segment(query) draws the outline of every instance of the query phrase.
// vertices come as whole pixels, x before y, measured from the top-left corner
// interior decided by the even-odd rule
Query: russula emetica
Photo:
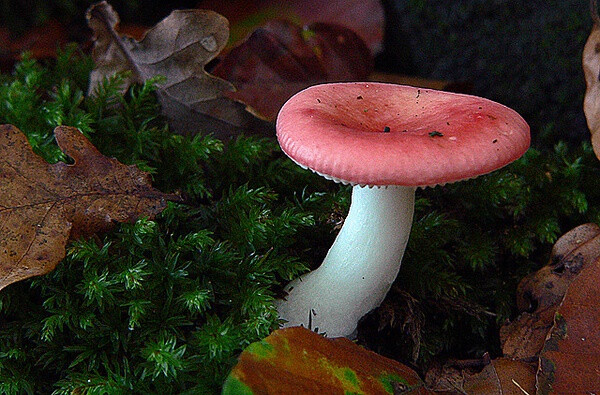
[[[283,152],[298,164],[334,181],[353,185],[351,208],[343,226],[320,267],[291,282],[286,288],[287,296],[277,302],[278,313],[286,322],[285,326],[309,326],[331,337],[352,335],[360,318],[381,303],[396,278],[411,229],[416,188],[448,183],[475,177],[495,170],[517,159],[528,149],[530,142],[529,126],[517,112],[503,105],[480,97],[393,84],[356,82],[315,85],[299,92],[287,101],[279,112],[276,125],[278,139]]]

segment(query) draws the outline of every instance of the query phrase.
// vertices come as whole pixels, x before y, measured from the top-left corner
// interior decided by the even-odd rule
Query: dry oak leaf
[[[90,76],[90,84],[88,94],[93,95],[104,79],[120,72],[128,71],[132,74],[123,89],[127,89],[130,83],[142,83],[151,78],[162,75],[167,81],[159,87],[157,94],[163,113],[174,131],[181,134],[204,134],[211,133],[220,138],[236,135],[243,131],[251,133],[273,135],[274,131],[271,124],[255,117],[247,110],[244,104],[225,97],[225,93],[236,90],[231,83],[208,74],[204,69],[205,65],[217,56],[227,43],[229,32],[227,19],[213,11],[203,10],[176,10],[149,30],[140,41],[117,34],[119,16],[107,2],[103,1],[90,7],[87,12],[88,24],[93,31],[95,43],[92,55],[96,65]]]
[[[175,200],[175,196],[163,193],[151,187],[149,175],[136,167],[122,164],[115,159],[104,157],[77,128],[59,126],[54,130],[56,141],[63,152],[74,160],[74,164],[58,163],[50,164],[34,153],[25,136],[19,129],[11,125],[0,125],[0,290],[12,283],[34,276],[50,272],[65,257],[65,247],[68,240],[108,230],[116,222],[132,222],[142,216],[152,217],[164,209],[167,200]]]

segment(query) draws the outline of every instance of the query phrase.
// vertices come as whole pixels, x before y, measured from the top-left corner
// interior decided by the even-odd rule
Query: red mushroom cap
[[[284,104],[277,118],[277,136],[282,149],[295,162],[325,176],[345,183],[376,186],[390,185],[425,186],[452,182],[481,175],[497,169],[517,159],[528,149],[530,142],[529,126],[520,115],[508,107],[480,97],[385,83],[354,82],[316,85],[297,93]]]

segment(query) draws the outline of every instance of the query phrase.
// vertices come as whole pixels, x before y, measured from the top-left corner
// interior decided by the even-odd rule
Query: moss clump
[[[0,293],[0,393],[217,393],[241,349],[266,336],[279,325],[273,301],[287,281],[321,262],[349,205],[349,189],[328,182],[299,168],[283,156],[274,140],[241,136],[225,143],[209,136],[182,136],[169,133],[154,95],[156,80],[120,93],[122,74],[105,81],[94,98],[85,97],[90,60],[70,46],[52,64],[42,65],[26,57],[11,75],[0,76],[0,123],[11,123],[25,132],[35,151],[49,161],[67,160],[57,147],[52,134],[53,127],[62,124],[79,127],[104,154],[152,172],[156,188],[181,194],[184,203],[172,204],[155,220],[119,225],[109,233],[70,243],[66,259],[51,274],[11,285]],[[474,356],[486,349],[498,352],[497,325],[514,313],[513,295],[517,281],[525,274],[543,264],[552,242],[564,231],[584,221],[600,221],[599,208],[590,203],[600,199],[600,168],[588,144],[573,150],[560,143],[551,150],[532,150],[512,166],[476,180],[419,191],[413,230],[397,286],[385,303],[395,307],[396,321],[367,318],[360,328],[361,341],[376,350],[424,369],[433,355]]]
[[[15,123],[27,136],[35,151],[51,162],[67,160],[55,144],[51,129],[60,124],[78,126],[104,154],[152,172],[156,188],[181,194],[185,203],[171,205],[154,221],[142,219],[133,224],[117,226],[111,233],[70,243],[66,259],[51,274],[9,286],[0,293],[0,393],[70,393],[74,391],[86,393],[217,393],[236,356],[245,346],[268,335],[279,324],[272,302],[281,284],[305,270],[308,241],[298,240],[300,234],[315,225],[314,211],[330,211],[331,200],[323,194],[297,192],[291,185],[305,185],[311,177],[285,161],[273,140],[241,137],[225,143],[208,136],[182,136],[169,133],[154,95],[156,80],[133,88],[123,95],[118,91],[123,77],[118,75],[104,83],[95,98],[83,97],[92,63],[72,47],[62,53],[54,64],[45,67],[26,57],[11,76],[3,76],[0,91],[0,123]],[[85,65],[82,73],[65,72],[78,65]]]

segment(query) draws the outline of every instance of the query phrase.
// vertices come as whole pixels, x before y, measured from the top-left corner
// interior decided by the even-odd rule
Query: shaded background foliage
[[[532,0],[476,0],[447,2],[442,0],[383,0],[387,23],[385,49],[378,57],[376,65],[381,70],[433,78],[467,82],[473,86],[472,93],[495,100],[514,108],[523,115],[531,125],[537,146],[552,145],[559,139],[577,142],[587,138],[587,130],[581,108],[584,82],[580,64],[582,49],[592,24],[587,0]],[[54,17],[70,26],[69,32],[74,40],[81,40],[88,33],[83,16],[88,6],[95,2],[88,0],[47,2],[43,1],[1,0],[0,5],[0,23],[9,26],[18,36],[32,26]],[[152,25],[167,15],[172,9],[194,7],[199,1],[153,1],[118,0],[111,2],[125,23]]]
[[[302,171],[285,158],[272,140],[241,137],[225,145],[211,138],[170,136],[158,114],[152,83],[131,89],[123,99],[117,92],[120,76],[108,82],[97,100],[83,98],[91,62],[73,51],[44,67],[27,59],[11,75],[0,76],[0,122],[12,122],[26,132],[35,150],[51,161],[64,159],[54,144],[50,128],[62,123],[79,127],[103,153],[153,172],[155,185],[165,191],[180,190],[191,207],[174,206],[154,222],[120,226],[117,231],[97,239],[74,243],[64,264],[51,275],[15,285],[0,295],[0,312],[5,320],[0,326],[0,380],[12,378],[3,390],[67,393],[74,389],[93,391],[215,391],[243,346],[266,335],[277,324],[271,302],[285,281],[307,267],[318,266],[348,208],[349,190]],[[434,356],[476,357],[487,351],[499,355],[498,326],[515,315],[514,290],[520,278],[544,264],[552,244],[561,233],[585,221],[600,222],[600,168],[587,142],[588,134],[581,108],[584,86],[580,60],[583,44],[591,27],[587,1],[547,1],[472,0],[465,2],[384,0],[388,25],[385,49],[375,62],[380,70],[470,83],[473,93],[507,104],[522,113],[531,125],[535,148],[507,169],[467,182],[419,191],[413,231],[399,279],[383,307],[362,321],[358,340],[377,351],[417,367],[422,374]],[[69,25],[70,38],[81,41],[88,34],[83,16],[91,1],[0,1],[0,23],[11,27],[16,35],[47,19],[56,18]],[[195,2],[114,1],[124,23],[153,24],[174,9],[195,6]]]

